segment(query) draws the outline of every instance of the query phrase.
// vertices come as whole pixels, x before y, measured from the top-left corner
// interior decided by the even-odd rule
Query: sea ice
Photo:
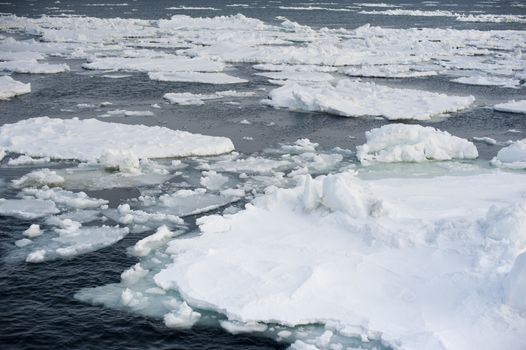
[[[228,90],[224,91],[220,91],[210,94],[195,94],[186,92],[182,93],[168,93],[162,96],[167,100],[172,104],[187,105],[203,105],[205,100],[209,100],[220,99],[230,97],[236,98],[239,97],[244,97],[253,96],[255,92],[239,92],[232,90]]]
[[[118,152],[132,152],[137,158],[156,158],[212,155],[230,152],[235,148],[229,138],[207,136],[155,126],[133,125],[103,122],[93,119],[56,119],[44,117],[23,120],[13,124],[6,124],[0,127],[0,146],[7,150],[39,157],[49,157],[57,159],[73,159],[96,162],[110,150]]]
[[[17,217],[17,218],[30,220],[39,218],[59,213],[59,211],[53,201],[37,199],[0,199],[0,215]]]
[[[129,232],[129,228],[123,228],[107,226],[95,227],[81,227],[80,223],[70,222],[65,224],[63,228],[55,228],[53,231],[59,235],[49,239],[49,234],[38,241],[31,245],[32,250],[27,256],[26,261],[34,263],[61,258],[71,258],[83,254],[98,250],[111,245],[119,241]]]
[[[305,177],[296,188],[278,190],[257,199],[244,210],[232,215],[203,217],[199,221],[201,235],[191,239],[171,240],[166,251],[174,260],[154,276],[154,281],[165,291],[177,290],[191,306],[218,311],[226,314],[230,322],[279,324],[297,326],[313,323],[326,324],[330,331],[315,339],[305,339],[296,333],[295,338],[314,346],[333,346],[332,338],[344,335],[377,334],[385,344],[406,349],[492,349],[502,347],[518,349],[526,347],[526,320],[522,313],[524,304],[518,296],[524,289],[523,277],[516,277],[524,268],[519,254],[526,248],[524,195],[526,191],[524,175],[497,172],[481,175],[388,179],[363,181],[348,172],[314,178]]]
[[[324,112],[348,117],[363,116],[369,115],[374,116],[382,116],[390,120],[408,119],[427,120],[436,115],[451,112],[455,112],[469,107],[474,102],[474,97],[449,96],[437,93],[418,90],[392,88],[373,83],[349,80],[340,80],[336,85],[324,84],[317,86],[312,86],[296,84],[287,84],[270,92],[268,101],[264,99],[264,103],[274,107],[284,107],[293,111],[308,112]]]
[[[493,108],[497,111],[512,113],[526,114],[526,100],[521,100],[517,101],[513,100],[508,102],[495,105],[494,106]]]
[[[0,100],[7,100],[15,96],[26,94],[31,92],[31,86],[29,83],[27,84],[17,81],[8,76],[0,76]]]
[[[249,81],[247,80],[231,76],[224,73],[213,73],[191,72],[177,72],[173,73],[159,72],[155,72],[151,73],[148,73],[150,79],[155,80],[162,81],[185,82],[199,83],[214,84],[232,84],[245,83]]]
[[[508,146],[501,149],[497,154],[491,161],[492,164],[499,167],[514,169],[526,169],[526,139],[515,142]]]
[[[517,87],[520,85],[520,81],[517,79],[505,77],[485,76],[471,76],[469,77],[462,77],[451,80],[452,82],[457,83],[470,85],[493,86],[499,86],[511,88]]]
[[[41,63],[36,60],[24,60],[22,61],[12,61],[0,62],[0,71],[4,71],[16,73],[43,74],[49,74],[60,73],[71,70],[67,64],[57,64]]]
[[[478,157],[478,152],[474,144],[465,139],[453,136],[447,132],[438,130],[432,127],[425,127],[418,125],[394,124],[390,124],[366,132],[366,143],[357,147],[357,157],[363,165],[367,165],[377,162],[419,162],[429,160],[474,159]]]

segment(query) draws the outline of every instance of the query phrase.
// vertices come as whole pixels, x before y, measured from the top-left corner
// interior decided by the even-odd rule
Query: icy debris
[[[471,14],[466,15],[460,15],[456,17],[456,21],[467,22],[480,22],[503,23],[526,23],[526,16],[522,15],[511,15],[505,14],[501,15],[493,14],[477,14],[475,15]]]
[[[162,96],[167,100],[172,104],[187,105],[203,105],[205,100],[209,100],[220,99],[228,97],[244,97],[253,96],[255,92],[239,92],[232,90],[228,90],[226,91],[219,91],[212,94],[204,94],[182,93],[168,93]]]
[[[221,160],[209,165],[209,170],[238,173],[248,173],[255,174],[253,173],[270,174],[277,170],[290,166],[290,163],[286,161],[269,159],[260,157],[254,157],[253,156],[246,158]]]
[[[140,257],[146,256],[153,250],[163,245],[175,235],[175,233],[171,231],[165,226],[160,226],[155,233],[142,239],[135,244],[132,250],[134,255]]]
[[[11,98],[19,95],[26,94],[31,92],[31,84],[25,84],[15,80],[8,76],[0,76],[0,100],[7,100]]]
[[[61,258],[71,258],[83,254],[98,250],[111,245],[122,239],[129,231],[128,228],[120,228],[117,226],[85,227],[81,227],[81,223],[65,220],[64,228],[57,228],[53,230],[59,235],[52,238],[46,237],[34,243],[35,247],[33,251],[29,253],[26,259],[27,262],[39,262]]]
[[[16,241],[15,240],[15,245],[20,248],[24,247],[33,243],[33,241],[29,239],[25,238],[21,239],[20,239]]]
[[[233,334],[251,333],[256,332],[263,332],[267,330],[268,326],[264,324],[255,322],[246,322],[232,321],[220,321],[220,326],[230,333]]]
[[[60,186],[64,184],[65,179],[55,171],[45,168],[44,169],[36,170],[29,173],[25,175],[18,179],[12,181],[14,186],[18,188],[28,187],[53,186]]]
[[[434,76],[438,74],[435,70],[419,70],[415,67],[411,65],[361,65],[363,66],[348,68],[350,69],[345,70],[345,74],[350,76],[365,77],[394,78],[408,78],[421,77]]]
[[[110,110],[103,114],[98,116],[98,117],[102,118],[111,117],[118,117],[122,116],[127,117],[147,117],[156,116],[153,112],[145,110],[139,110],[133,111],[117,109],[115,110]]]
[[[455,112],[469,107],[474,102],[474,97],[470,96],[465,97],[453,96],[418,90],[391,88],[373,83],[348,80],[341,80],[334,86],[327,84],[314,87],[300,84],[289,84],[273,90],[269,94],[269,99],[262,101],[266,104],[277,108],[283,107],[293,111],[306,112],[322,112],[349,117],[364,116],[382,116],[390,120],[410,119],[427,120],[434,116],[450,112]]]
[[[232,84],[245,83],[249,81],[247,80],[228,75],[224,73],[213,73],[191,72],[177,72],[173,73],[157,72],[148,73],[150,79],[160,81],[183,82],[197,83],[214,84]]]
[[[49,188],[45,186],[41,189],[31,188],[24,188],[22,192],[23,196],[32,196],[38,199],[45,200],[49,200],[60,206],[63,206],[75,209],[92,209],[101,207],[108,204],[107,200],[89,197],[85,192],[77,192],[77,193],[58,188]]]
[[[52,74],[65,72],[71,70],[67,64],[58,64],[40,63],[35,60],[25,60],[23,61],[12,61],[0,62],[0,71],[5,71],[15,73],[40,74]]]
[[[59,211],[53,201],[36,199],[0,199],[0,215],[17,217],[17,218],[30,220],[39,218],[59,213]]]
[[[254,69],[263,71],[280,72],[305,72],[309,73],[316,72],[323,72],[328,73],[337,72],[339,68],[330,66],[310,65],[299,65],[277,64],[257,64],[253,66]]]
[[[518,87],[520,84],[520,80],[512,78],[507,77],[487,76],[471,76],[469,77],[462,77],[451,80],[452,82],[457,83],[470,85],[493,86],[499,86],[511,88]]]
[[[5,158],[6,154],[5,150],[4,149],[0,147],[0,162]]]
[[[239,200],[238,192],[234,193],[226,192],[218,194],[209,193],[204,188],[200,188],[193,190],[189,190],[185,189],[174,192],[161,195],[153,206],[144,209],[158,213],[172,214],[183,217],[191,215],[195,215],[207,212],[219,208],[236,201]]]
[[[501,149],[497,154],[491,161],[493,165],[504,168],[517,169],[526,169],[526,139],[515,142],[508,146]]]
[[[320,145],[317,143],[312,142],[307,138],[302,138],[304,139],[300,139],[296,140],[293,144],[285,144],[281,145],[281,150],[285,152],[291,153],[316,152],[316,148]]]
[[[447,132],[436,129],[432,127],[425,127],[418,125],[394,124],[389,124],[366,132],[366,143],[357,147],[357,157],[362,164],[367,165],[377,162],[389,163],[394,162],[420,162],[430,160],[473,159],[478,158],[478,152],[474,144],[465,139],[453,136]]]
[[[222,189],[226,182],[230,179],[226,176],[219,174],[212,170],[210,171],[203,171],[200,180],[200,184],[210,190],[218,190]]]
[[[189,6],[179,6],[175,7],[169,7],[165,9],[168,10],[204,10],[219,11],[219,9],[211,7],[207,7]]]
[[[20,166],[38,164],[48,163],[52,160],[48,157],[39,158],[35,158],[25,155],[18,156],[20,157],[10,159],[7,163],[7,165],[12,166]]]
[[[51,157],[57,159],[73,159],[96,162],[111,150],[118,152],[130,152],[140,158],[156,158],[213,155],[230,152],[235,148],[229,138],[207,136],[155,126],[133,125],[103,122],[95,119],[88,119],[80,120],[76,118],[64,120],[44,117],[23,120],[13,124],[6,124],[0,127],[0,146],[10,151],[41,157]]]
[[[23,235],[29,238],[33,238],[42,235],[42,232],[40,228],[40,225],[36,224],[31,224],[30,227],[23,232]]]
[[[157,228],[162,225],[167,225],[171,226],[178,225],[184,225],[184,220],[178,216],[170,213],[165,213],[155,212],[151,213],[140,210],[132,210],[129,204],[121,204],[117,209],[118,216],[113,218],[110,213],[106,213],[107,216],[111,217],[120,223],[126,225],[131,225],[133,232],[138,232],[145,231]]]
[[[513,100],[508,102],[494,105],[494,110],[504,112],[513,113],[526,114],[526,100],[521,100],[517,101]]]
[[[320,72],[306,72],[302,71],[298,72],[290,71],[283,71],[279,72],[273,72],[255,73],[255,75],[262,76],[271,79],[271,81],[279,81],[281,86],[287,82],[325,82],[334,80],[334,78],[331,74]]]
[[[126,173],[136,174],[141,173],[140,165],[140,161],[138,157],[132,152],[127,150],[114,150],[110,149],[103,152],[98,162],[105,168],[110,169],[114,169]]]
[[[165,252],[173,257],[154,278],[157,285],[168,292],[176,290],[194,305],[224,313],[232,320],[298,326],[308,323],[330,323],[331,327],[314,338],[296,332],[294,339],[315,346],[336,346],[351,329],[363,329],[364,339],[375,334],[387,345],[413,350],[448,344],[448,349],[478,348],[490,350],[503,344],[512,349],[526,346],[526,319],[521,314],[524,304],[518,296],[524,291],[522,260],[518,246],[525,248],[523,203],[526,186],[524,175],[500,172],[481,175],[386,179],[363,181],[348,173],[304,179],[296,188],[276,190],[271,194],[258,198],[244,210],[232,215],[199,218],[201,235],[191,239],[171,241]],[[499,226],[489,228],[496,218]],[[516,246],[516,235],[522,238]]]
[[[164,315],[164,322],[166,326],[170,328],[181,329],[189,329],[201,318],[201,314],[192,310],[185,301],[184,303],[177,305],[175,309],[168,313]]]
[[[489,137],[473,137],[473,140],[479,142],[483,142],[489,145],[496,145],[497,143],[498,142],[494,139]]]

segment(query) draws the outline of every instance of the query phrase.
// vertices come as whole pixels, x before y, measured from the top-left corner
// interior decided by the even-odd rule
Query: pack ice
[[[24,153],[31,156],[44,157],[50,157],[56,159],[74,159],[84,161],[96,162],[106,159],[114,159],[110,162],[116,163],[115,158],[155,158],[178,157],[212,155],[230,152],[235,148],[229,138],[208,136],[154,126],[132,125],[104,122],[93,119],[80,120],[76,118],[70,119],[58,119],[46,117],[40,117],[23,120],[13,124],[6,124],[0,127],[0,146],[11,152]]]

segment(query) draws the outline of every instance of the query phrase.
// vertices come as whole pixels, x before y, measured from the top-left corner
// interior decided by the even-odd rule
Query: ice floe
[[[25,60],[23,61],[12,61],[0,62],[0,71],[5,71],[15,73],[47,74],[60,73],[65,72],[71,70],[67,64],[57,64],[41,63],[35,60]]]
[[[306,112],[324,112],[347,117],[368,116],[381,116],[391,120],[406,119],[427,120],[436,115],[457,111],[468,108],[474,102],[474,96],[450,96],[443,94],[417,90],[393,88],[372,83],[349,80],[340,80],[334,85],[327,84],[312,86],[290,83],[271,91],[268,100],[262,101],[270,106],[287,108],[293,111]]]
[[[397,78],[405,78],[422,77],[433,76],[439,74],[433,70],[420,70],[410,65],[372,65],[368,66],[362,65],[363,66],[348,68],[350,69],[345,70],[345,74],[350,76],[365,77],[374,77]]]
[[[510,78],[506,77],[488,76],[472,76],[468,77],[464,77],[456,78],[451,80],[452,82],[457,83],[471,85],[494,86],[510,87],[511,88],[520,86],[521,84],[519,79]]]
[[[315,339],[295,334],[294,338],[311,345],[338,346],[344,336],[380,337],[385,343],[407,349],[437,348],[460,349],[468,347],[491,349],[505,344],[509,348],[525,347],[526,319],[521,315],[523,304],[517,296],[522,287],[516,271],[523,271],[519,255],[526,245],[524,234],[524,194],[526,190],[523,175],[496,173],[481,175],[411,179],[388,179],[363,182],[350,172],[313,179],[307,177],[295,189],[279,190],[259,199],[238,214],[206,217],[199,220],[201,235],[193,239],[171,241],[166,251],[174,260],[154,276],[155,283],[165,291],[178,290],[190,306],[215,310],[226,314],[233,324],[276,323],[291,326],[318,323],[324,324],[328,333]],[[504,325],[497,329],[494,324]]]
[[[493,107],[496,111],[512,113],[526,114],[526,100],[521,100],[517,101],[513,100],[508,102],[494,105]]]
[[[19,95],[26,94],[31,92],[31,86],[29,83],[27,84],[17,81],[8,76],[0,76],[0,100],[7,100],[11,98]]]
[[[478,158],[478,152],[474,144],[465,139],[453,136],[447,132],[438,130],[432,127],[425,127],[418,125],[392,124],[366,132],[366,144],[357,147],[357,157],[362,164],[366,165],[377,162],[418,162],[430,160],[473,159]]]
[[[13,216],[18,218],[31,220],[58,213],[60,213],[53,201],[48,200],[34,199],[29,198],[27,199],[0,199],[0,215],[7,216]]]
[[[53,230],[55,235],[51,238],[52,233],[48,232],[30,245],[30,250],[26,258],[26,262],[36,263],[63,258],[70,258],[104,248],[117,242],[129,233],[129,228],[120,228],[117,226],[84,227],[78,222],[65,220],[64,226]]]
[[[210,94],[196,94],[184,92],[185,93],[168,93],[162,96],[172,104],[187,105],[203,105],[205,100],[210,100],[221,99],[230,97],[235,98],[252,96],[256,93],[252,92],[240,92],[232,90],[227,90],[225,91],[220,91]]]
[[[93,119],[57,119],[44,117],[23,120],[13,124],[7,124],[0,127],[0,145],[7,150],[39,157],[49,157],[57,159],[73,159],[96,162],[110,150],[118,152],[131,152],[138,158],[155,158],[212,155],[230,152],[234,149],[232,142],[228,138],[207,136],[159,127],[149,127],[141,125],[132,125],[104,122]]]
[[[149,78],[153,80],[161,81],[184,82],[198,83],[213,84],[234,84],[245,83],[249,81],[223,73],[213,73],[191,72],[180,72],[174,73],[156,72],[148,73]]]
[[[526,139],[514,142],[510,145],[501,149],[497,154],[491,161],[492,164],[499,167],[514,169],[526,169]]]

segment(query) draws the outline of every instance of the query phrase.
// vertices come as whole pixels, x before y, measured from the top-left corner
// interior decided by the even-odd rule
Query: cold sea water
[[[284,339],[278,341],[252,333],[234,335],[217,326],[198,325],[188,330],[177,330],[166,327],[162,320],[79,301],[73,297],[79,290],[118,282],[123,271],[137,262],[137,258],[129,255],[127,249],[149,233],[131,233],[111,246],[69,259],[61,259],[35,264],[26,263],[12,254],[14,243],[34,220],[26,220],[0,215],[0,349],[282,349],[291,345]],[[132,124],[157,125],[209,135],[229,137],[234,143],[237,151],[245,155],[260,155],[264,150],[307,137],[326,151],[335,148],[351,149],[365,142],[365,132],[386,123],[378,118],[347,118],[321,113],[299,113],[263,106],[260,101],[272,86],[248,64],[236,64],[235,76],[250,80],[242,89],[262,92],[230,103],[206,103],[201,106],[163,105],[162,109],[155,110],[155,117],[142,116],[110,117],[105,120]],[[322,9],[302,10],[296,8],[310,6],[306,0],[203,1],[145,0],[0,0],[0,13],[27,17],[59,14],[110,18],[167,19],[176,14],[194,16],[214,16],[240,14],[275,24],[279,15],[306,26],[351,29],[367,24],[391,28],[413,28],[417,27],[492,30],[526,30],[526,23],[463,22],[451,17],[392,16]],[[82,60],[51,57],[47,62],[68,64],[72,70],[58,74],[12,74],[17,80],[32,83],[32,92],[7,102],[0,101],[0,125],[34,117],[49,116],[61,118],[77,117],[81,119],[101,114],[105,110],[81,109],[78,105],[111,100],[113,107],[131,110],[144,110],[157,103],[164,92],[181,91],[211,93],[217,90],[216,86],[183,82],[162,82],[150,80],[144,72],[126,72],[119,79],[108,79],[99,74],[81,69]],[[430,125],[465,139],[483,135],[503,142],[516,136],[508,131],[526,132],[526,119],[524,115],[498,112],[486,107],[503,101],[525,99],[524,89],[455,84],[442,75],[423,78],[389,79],[365,78],[388,86],[427,90],[455,95],[472,95],[477,99],[474,107],[450,118],[439,118]],[[434,2],[383,0],[387,4],[402,4],[409,10],[439,10],[466,13],[478,10],[494,14],[526,15],[526,7],[513,5],[522,1],[503,1],[441,0]],[[109,200],[109,208],[115,208],[125,200],[137,197],[141,192],[134,186],[115,189],[99,189],[81,188],[90,196]],[[0,196],[13,199],[18,193],[7,184],[39,166],[30,165],[14,167],[0,167]],[[477,143],[480,163],[488,162],[500,149],[488,143]],[[329,4],[312,1],[314,7],[338,9],[352,7],[353,1],[331,0]],[[198,214],[186,218],[189,232],[195,231]],[[30,38],[29,34],[13,33],[0,33],[20,40]],[[361,344],[357,341],[355,345],[369,348],[383,345],[375,342]],[[68,167],[63,162],[49,166],[57,169]],[[190,177],[193,169],[185,169]],[[239,4],[248,6],[225,6]],[[242,123],[247,118],[251,123]]]

